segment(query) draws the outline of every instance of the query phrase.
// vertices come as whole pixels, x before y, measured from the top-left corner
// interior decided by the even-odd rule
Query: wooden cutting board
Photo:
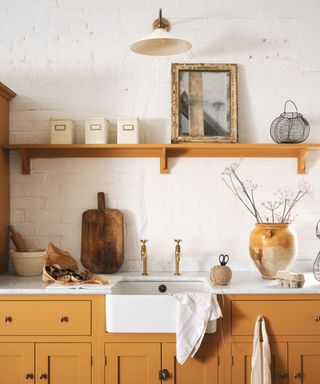
[[[82,216],[81,260],[82,265],[93,273],[114,273],[122,266],[124,258],[123,216],[120,210],[105,208],[105,196],[103,192],[98,192],[98,209],[93,209],[85,211]]]

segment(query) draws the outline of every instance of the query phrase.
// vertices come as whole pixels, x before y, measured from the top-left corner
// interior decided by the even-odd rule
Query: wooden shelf
[[[32,158],[96,158],[111,157],[115,158],[124,157],[148,157],[160,159],[160,173],[164,174],[169,172],[168,167],[168,158],[189,157],[240,157],[297,158],[297,173],[302,174],[306,172],[306,158],[309,151],[316,150],[320,150],[320,144],[104,144],[95,145],[91,144],[11,144],[1,146],[6,150],[13,150],[18,151],[21,157],[23,174],[30,174],[31,167],[30,164]]]

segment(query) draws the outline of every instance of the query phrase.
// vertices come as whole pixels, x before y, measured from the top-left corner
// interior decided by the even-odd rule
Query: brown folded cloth
[[[110,281],[102,278],[94,274],[87,270],[83,270],[79,269],[77,262],[68,252],[60,249],[50,242],[49,243],[44,255],[44,264],[42,276],[42,281],[51,283],[55,282],[60,284],[71,285],[85,284],[89,283],[94,284],[99,284],[103,285],[110,284]]]

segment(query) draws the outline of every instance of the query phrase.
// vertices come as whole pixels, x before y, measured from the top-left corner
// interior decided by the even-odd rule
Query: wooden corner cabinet
[[[0,274],[6,272],[8,267],[9,253],[9,240],[8,227],[10,220],[10,214],[9,209],[10,205],[9,184],[9,173],[8,154],[4,151],[0,151],[0,224]],[[9,102],[16,94],[4,85],[5,84],[0,83],[0,146],[8,144],[9,140]]]

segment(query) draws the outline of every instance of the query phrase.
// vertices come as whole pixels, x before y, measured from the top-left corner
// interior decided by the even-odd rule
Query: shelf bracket
[[[162,147],[161,149],[160,158],[160,174],[167,174],[169,173],[168,166],[167,149],[166,147]]]
[[[24,149],[19,149],[18,151],[20,155],[21,159],[22,174],[27,175],[29,175],[31,172],[30,162],[30,158],[28,150]]]
[[[303,149],[299,150],[297,158],[297,173],[300,174],[305,174],[306,172],[306,159],[308,151],[306,149]]]

